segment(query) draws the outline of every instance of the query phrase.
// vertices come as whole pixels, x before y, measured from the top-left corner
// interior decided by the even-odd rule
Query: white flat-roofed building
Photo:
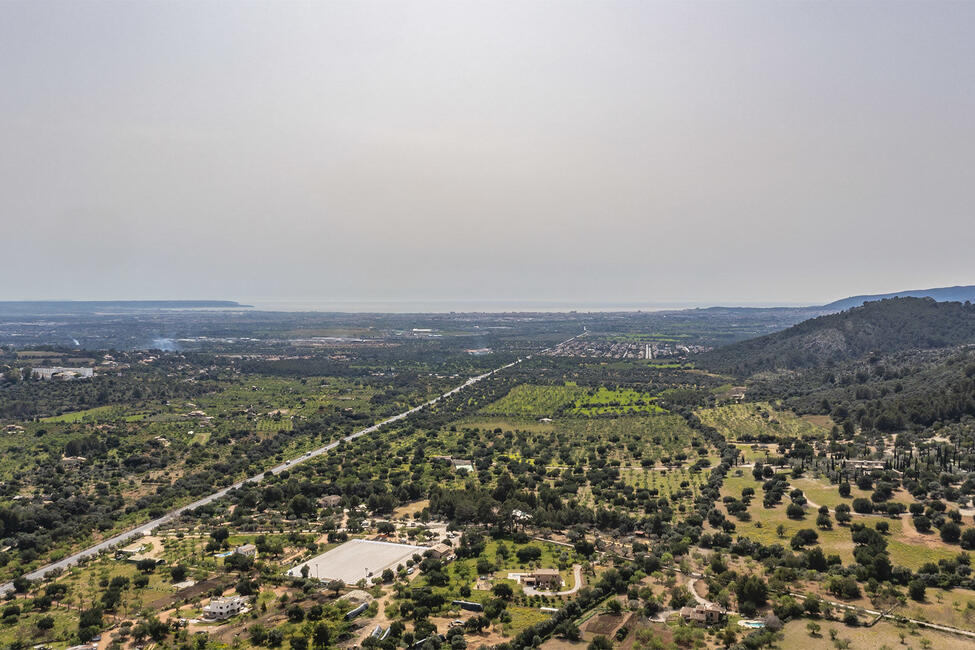
[[[216,597],[211,599],[210,603],[203,608],[203,614],[204,618],[216,620],[223,620],[240,613],[245,608],[245,600],[239,596],[232,596],[230,597]]]

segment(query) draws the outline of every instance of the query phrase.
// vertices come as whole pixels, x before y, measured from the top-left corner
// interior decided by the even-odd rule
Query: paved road
[[[238,482],[191,503],[173,510],[158,518],[105,540],[54,563],[42,567],[25,575],[28,580],[40,580],[52,571],[66,568],[76,564],[81,560],[117,546],[133,538],[150,532],[158,527],[175,519],[183,513],[211,503],[226,496],[230,491],[241,488],[245,483],[259,482],[267,472],[276,474],[321,455],[335,448],[343,441],[349,441],[373,433],[384,426],[404,419],[413,414],[497,373],[512,367],[533,357],[529,355],[524,358],[471,378],[464,383],[431,400],[345,437],[285,462],[261,473]],[[4,595],[13,591],[13,582],[0,584],[0,595]],[[580,334],[564,341],[566,343],[583,335]]]
[[[695,588],[695,583],[697,582],[698,578],[690,576],[687,582],[687,587],[695,600],[698,604],[706,607],[709,606],[715,606],[715,604],[699,595]]]

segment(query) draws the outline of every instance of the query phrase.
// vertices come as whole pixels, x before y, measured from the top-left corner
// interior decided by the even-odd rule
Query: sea
[[[646,312],[680,310],[721,306],[728,307],[798,307],[798,303],[746,303],[623,301],[585,301],[518,299],[415,299],[360,300],[338,299],[299,299],[251,298],[238,301],[260,311],[305,312],[383,313],[472,313],[550,312],[554,313],[575,312]]]

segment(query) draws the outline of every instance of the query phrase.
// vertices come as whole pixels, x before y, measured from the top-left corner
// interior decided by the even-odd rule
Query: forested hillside
[[[723,347],[699,356],[696,361],[706,368],[739,376],[747,376],[763,370],[808,368],[846,362],[876,352],[886,354],[908,350],[942,348],[975,342],[975,305],[954,302],[940,303],[932,299],[908,298],[893,298],[870,303],[844,312],[811,319],[780,332]]]
[[[831,415],[834,421],[845,426],[849,435],[857,430],[887,433],[959,421],[975,415],[975,350],[955,347],[941,350],[904,352],[887,355],[873,355],[841,366],[758,373],[749,381],[749,396],[756,399],[784,400],[787,405],[801,413],[818,413]]]

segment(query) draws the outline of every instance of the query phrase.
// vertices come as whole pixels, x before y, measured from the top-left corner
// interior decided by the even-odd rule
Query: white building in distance
[[[59,379],[63,380],[78,379],[89,379],[93,377],[94,369],[89,367],[36,367],[31,369],[31,376],[44,380]]]

